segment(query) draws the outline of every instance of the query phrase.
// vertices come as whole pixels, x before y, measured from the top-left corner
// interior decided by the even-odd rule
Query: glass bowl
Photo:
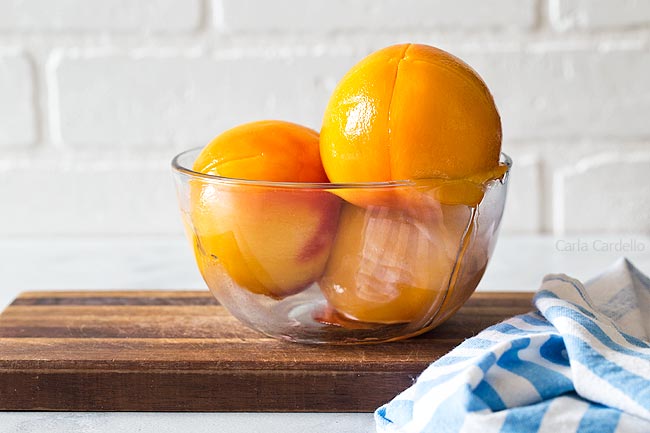
[[[503,176],[480,184],[439,179],[347,184],[311,183],[286,183],[233,179],[194,172],[191,168],[201,149],[193,149],[180,154],[171,162],[184,224],[203,278],[218,301],[243,323],[271,337],[302,343],[354,344],[398,340],[426,332],[449,318],[472,294],[484,273],[495,244],[504,206],[511,159],[502,153]]]

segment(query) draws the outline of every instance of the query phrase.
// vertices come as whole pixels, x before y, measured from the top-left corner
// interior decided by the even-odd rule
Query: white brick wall
[[[555,223],[559,233],[587,233],[605,229],[605,230],[626,232],[650,232],[650,183],[648,179],[650,172],[650,151],[639,154],[601,154],[581,161],[574,167],[558,172],[554,180],[556,206]]]
[[[590,49],[573,50],[555,46],[551,49],[533,49],[510,52],[474,53],[460,53],[484,78],[492,90],[502,115],[505,140],[615,137],[619,139],[631,139],[650,136],[650,51],[643,49],[608,50]]]
[[[0,53],[0,148],[5,149],[13,146],[22,147],[33,144],[37,137],[36,116],[34,102],[34,85],[32,68],[27,57],[21,54],[4,54]]]
[[[57,116],[52,118],[52,130],[58,132],[55,138],[63,144],[78,147],[143,147],[175,145],[179,148],[203,145],[219,132],[251,119],[272,118],[284,118],[318,128],[326,102],[337,81],[354,62],[351,58],[322,56],[216,59],[210,56],[192,57],[176,55],[162,57],[149,55],[133,57],[117,55],[94,56],[78,53],[72,57],[64,56],[54,62],[51,68],[53,95],[51,101]]]
[[[195,0],[28,0],[1,0],[0,5],[0,31],[16,31],[35,32],[68,31],[74,32],[83,31],[141,32],[146,31],[173,32],[197,29],[201,21],[201,0]]]
[[[516,160],[511,170],[511,174],[508,186],[508,195],[506,201],[506,206],[502,223],[506,231],[518,233],[533,233],[538,232],[542,229],[541,221],[542,215],[540,199],[541,195],[541,175],[539,162],[536,158],[530,157],[523,157]]]
[[[64,235],[68,234],[83,235],[147,235],[179,232],[182,228],[180,215],[176,208],[176,197],[167,161],[157,161],[109,163],[92,159],[80,161],[19,161],[10,166],[0,167],[0,196],[5,204],[12,203],[0,212],[0,236]]]
[[[586,29],[599,29],[644,26],[650,25],[650,2],[643,0],[551,0],[550,6],[553,25],[560,30],[575,28]]]
[[[295,0],[0,0],[0,236],[178,234],[182,232],[169,173],[169,161],[176,151],[203,144],[224,129],[241,122],[263,118],[282,118],[318,128],[327,96],[343,73],[362,56],[389,44],[410,41],[434,44],[459,55],[478,70],[492,89],[504,121],[504,149],[515,161],[503,232],[530,234],[544,232],[566,233],[650,231],[648,176],[650,172],[650,2],[627,0],[316,0],[307,2]]]
[[[446,0],[386,0],[382,1],[370,0],[319,0],[313,1],[289,0],[262,1],[258,0],[213,0],[213,9],[216,22],[222,23],[224,30],[232,32],[241,31],[258,33],[272,31],[290,32],[295,31],[321,32],[369,30],[432,29],[440,27],[450,29],[459,28],[477,30],[493,28],[529,28],[535,23],[535,0],[457,0],[450,2]]]

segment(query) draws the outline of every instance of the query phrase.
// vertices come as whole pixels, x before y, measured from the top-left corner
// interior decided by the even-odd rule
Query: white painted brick
[[[29,145],[37,139],[37,129],[34,102],[34,79],[31,65],[26,56],[9,54],[5,55],[0,54],[0,147],[9,147]]]
[[[0,166],[0,197],[5,205],[0,213],[0,235],[20,236],[63,235],[82,235],[181,234],[183,230],[168,161],[162,161],[157,164],[147,163],[112,164],[93,162],[74,164],[52,161],[28,161],[20,164]]]
[[[357,58],[330,56],[316,56],[221,59],[198,57],[154,57],[103,56],[86,58],[81,55],[62,58],[53,68],[54,104],[61,117],[53,116],[55,137],[72,146],[161,146],[173,144],[183,147],[202,144],[222,130],[241,122],[261,118],[281,118],[319,127],[324,106],[334,85]],[[638,50],[606,51],[525,51],[495,52],[459,50],[455,52],[478,70],[492,89],[503,118],[505,140],[611,137],[630,139],[650,136],[650,123],[646,120],[650,107],[650,52]]]
[[[650,110],[650,51],[640,50],[629,50],[598,52],[585,50],[571,51],[550,51],[536,50],[509,52],[458,52],[457,54],[479,71],[494,94],[502,117],[505,140],[516,139],[614,137],[629,139],[650,136],[650,122],[647,117]]]
[[[0,5],[0,30],[12,30],[36,32],[41,31],[154,31],[183,31],[197,29],[200,24],[202,11],[201,0],[34,0],[1,0]]]
[[[225,30],[230,31],[262,32],[267,31],[304,31],[377,30],[382,31],[394,29],[478,29],[510,27],[525,28],[533,26],[536,20],[536,0],[459,0],[455,1],[437,0],[424,1],[420,0],[322,0],[314,1],[292,0],[213,0],[213,9],[216,22],[222,25]]]
[[[549,7],[551,21],[554,27],[560,30],[564,30],[573,28],[590,29],[620,28],[641,26],[650,24],[650,3],[646,0],[551,0]]]
[[[239,123],[266,118],[286,119],[319,129],[325,104],[338,80],[353,63],[353,59],[335,57],[259,58],[220,59],[179,57],[146,57],[142,58],[104,56],[92,58],[63,58],[52,70],[55,93],[53,103],[60,116],[53,116],[55,134],[67,145],[83,147],[100,147],[157,146],[176,145],[183,148],[204,144],[222,131]]]
[[[502,224],[502,232],[509,234],[518,233],[535,233],[540,231],[541,227],[541,203],[542,199],[540,166],[539,161],[535,158],[521,158],[514,161],[510,176],[508,183],[508,190],[505,209]]]
[[[557,233],[618,232],[650,232],[650,183],[648,179],[650,172],[650,153],[634,155],[602,154],[582,161],[573,168],[561,171],[554,176],[555,228]]]

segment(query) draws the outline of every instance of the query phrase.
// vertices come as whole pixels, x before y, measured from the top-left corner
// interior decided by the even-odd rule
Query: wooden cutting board
[[[0,410],[143,411],[208,411],[365,412],[373,410],[409,386],[427,365],[482,329],[505,318],[531,310],[531,293],[476,293],[456,315],[440,327],[417,338],[386,344],[357,346],[308,346],[272,340],[246,328],[219,306],[208,291],[81,291],[77,292],[27,292],[20,295],[0,316]]]

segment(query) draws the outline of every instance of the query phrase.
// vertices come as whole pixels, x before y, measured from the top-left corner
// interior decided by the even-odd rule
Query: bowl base
[[[286,341],[305,344],[352,345],[353,344],[371,344],[399,340],[418,335],[433,328],[433,326],[418,326],[413,323],[379,324],[356,321],[345,318],[332,309],[322,295],[316,284],[303,292],[280,301],[276,300],[270,300],[269,305],[260,306],[260,308],[272,310],[272,314],[266,316],[268,320],[260,321],[253,310],[243,316],[242,311],[232,312],[236,317],[252,328],[270,337]],[[252,295],[258,302],[267,303],[265,299],[260,299],[260,295]],[[280,318],[272,322],[267,317]],[[254,305],[248,301],[249,306]],[[222,292],[219,297],[223,298]]]

